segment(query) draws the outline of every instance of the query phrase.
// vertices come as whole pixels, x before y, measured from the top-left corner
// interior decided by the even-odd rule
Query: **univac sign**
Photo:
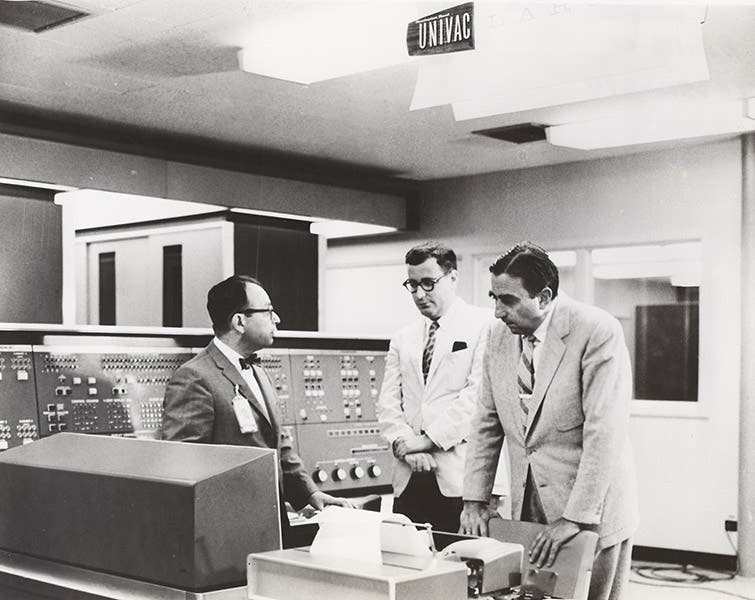
[[[449,53],[474,49],[474,6],[471,1],[424,17],[409,23],[407,30],[407,49],[410,56]]]

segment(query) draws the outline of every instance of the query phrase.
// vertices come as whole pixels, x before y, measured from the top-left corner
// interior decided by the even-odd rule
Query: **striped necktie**
[[[527,403],[532,395],[534,387],[534,348],[536,339],[534,335],[521,336],[521,350],[520,359],[517,368],[517,376],[520,399],[520,406],[525,416],[529,413],[529,407]]]
[[[422,366],[423,377],[425,382],[426,382],[429,371],[434,349],[435,341],[435,335],[439,325],[438,320],[433,320],[430,325],[428,332],[428,337],[423,351]]]

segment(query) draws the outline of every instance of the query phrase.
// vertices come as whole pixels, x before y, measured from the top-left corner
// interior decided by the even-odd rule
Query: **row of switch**
[[[344,481],[350,475],[353,480],[358,480],[363,478],[366,474],[373,478],[378,478],[382,474],[382,470],[379,465],[374,464],[367,467],[366,472],[364,468],[358,465],[354,466],[348,471],[342,467],[335,468],[329,475],[327,471],[319,467],[314,470],[313,479],[320,484],[325,483],[331,476],[334,481]]]
[[[68,396],[72,394],[72,388],[68,386],[56,386],[54,393],[57,396]],[[95,396],[99,393],[96,387],[88,387],[88,395]],[[113,395],[118,395],[116,391],[118,388],[113,388]],[[118,390],[125,394],[126,390],[124,388],[118,389]]]
[[[32,421],[28,420],[26,421],[22,421],[16,425],[16,433],[17,437],[22,438],[32,438],[36,437],[37,431],[37,425]]]
[[[80,376],[72,376],[72,385],[79,385],[83,383],[83,378]],[[97,381],[96,377],[90,376],[86,378],[87,385],[96,385]],[[57,379],[61,384],[66,381],[66,376],[61,374]]]

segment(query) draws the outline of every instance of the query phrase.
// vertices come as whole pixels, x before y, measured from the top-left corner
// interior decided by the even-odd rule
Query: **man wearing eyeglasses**
[[[164,400],[164,413],[161,437],[166,440],[274,448],[279,456],[282,478],[281,496],[298,509],[309,504],[318,510],[327,505],[352,506],[348,500],[333,497],[319,490],[292,449],[290,436],[280,427],[274,386],[254,353],[272,345],[280,321],[265,290],[255,278],[242,275],[234,275],[212,287],[208,294],[207,305],[215,336],[208,346],[176,371],[167,388]],[[288,529],[286,510],[282,506],[281,515],[285,546]]]
[[[429,522],[436,530],[457,532],[462,507],[461,492],[467,438],[476,403],[477,389],[481,374],[485,332],[493,317],[489,311],[468,304],[457,296],[457,260],[453,250],[440,244],[428,242],[410,249],[406,254],[407,278],[403,284],[423,317],[396,333],[390,344],[378,409],[379,420],[384,426],[383,435],[392,447],[394,458],[394,512],[405,514],[414,522]]]

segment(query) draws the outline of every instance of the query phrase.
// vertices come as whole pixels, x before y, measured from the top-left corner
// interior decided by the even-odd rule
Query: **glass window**
[[[644,246],[618,247],[595,249],[591,254],[594,285],[594,303],[617,317],[623,326],[634,372],[634,395],[638,400],[697,401],[698,381],[699,321],[699,289],[701,274],[701,244],[697,242]]]

